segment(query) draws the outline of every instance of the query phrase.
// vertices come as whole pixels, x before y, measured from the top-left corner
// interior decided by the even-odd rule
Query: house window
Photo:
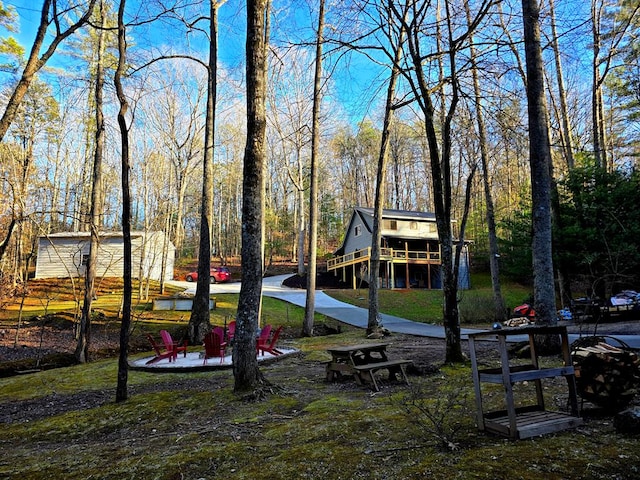
[[[390,230],[396,230],[398,229],[396,220],[385,220],[383,223],[385,229]]]
[[[361,225],[356,225],[354,231],[354,235],[357,237],[361,235]]]
[[[417,230],[418,228],[418,223],[414,221],[413,220],[410,224],[410,229],[413,230]]]
[[[428,229],[429,233],[436,233],[437,231],[437,225],[434,223],[429,223],[428,225]]]
[[[89,254],[82,254],[82,258],[81,265],[86,267],[88,265],[89,261]]]

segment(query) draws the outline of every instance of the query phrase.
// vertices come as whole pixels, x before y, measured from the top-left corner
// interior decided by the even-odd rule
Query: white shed
[[[90,232],[61,232],[40,237],[37,256],[35,278],[79,277],[84,275],[89,254]],[[164,273],[164,280],[172,280],[174,275],[175,247],[163,232],[131,232],[132,250],[132,277],[138,278],[142,266],[142,277],[160,281]],[[101,277],[122,277],[124,272],[123,267],[124,245],[122,232],[102,232],[100,236],[96,274]]]

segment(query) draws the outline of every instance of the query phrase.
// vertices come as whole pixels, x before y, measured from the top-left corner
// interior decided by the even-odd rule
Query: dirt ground
[[[16,339],[16,328],[0,327],[0,363],[28,359],[36,360],[52,354],[73,354],[75,347],[74,330],[71,323],[60,325],[34,325],[27,322],[20,328]],[[119,345],[119,334],[114,328],[106,330],[99,327],[94,330],[92,337],[92,351],[99,356],[107,356],[117,350]]]

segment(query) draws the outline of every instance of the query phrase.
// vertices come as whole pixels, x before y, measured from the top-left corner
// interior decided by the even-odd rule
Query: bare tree
[[[453,188],[452,183],[452,139],[451,130],[460,96],[457,59],[458,53],[469,40],[469,36],[479,25],[493,4],[493,0],[484,0],[480,2],[467,28],[457,32],[449,0],[443,1],[445,13],[443,19],[445,34],[441,36],[446,43],[440,51],[433,45],[426,47],[425,40],[439,34],[439,14],[435,13],[435,23],[428,23],[433,7],[430,2],[408,1],[402,2],[389,1],[393,19],[407,31],[407,49],[406,64],[401,64],[401,71],[409,85],[422,116],[424,131],[427,141],[432,179],[433,197],[436,222],[441,249],[441,266],[443,297],[443,315],[446,343],[446,362],[459,362],[464,360],[461,346],[458,301],[458,284],[460,260],[463,247],[470,192],[469,185],[473,169],[467,183],[464,212],[458,234],[459,239],[455,240],[452,223]],[[441,75],[447,70],[447,77],[432,75],[431,69],[439,70],[439,65],[445,58],[447,62],[446,68],[440,68]],[[443,91],[445,87],[449,89],[445,95]]]
[[[608,0],[591,0],[592,40],[593,51],[592,76],[592,119],[594,156],[598,165],[611,170],[613,164],[614,156],[607,151],[608,143],[605,110],[605,99],[603,89],[608,76],[613,70],[615,66],[614,60],[622,50],[621,46],[629,31],[640,14],[640,5],[636,2],[628,2],[627,11],[622,17],[617,18],[614,13],[619,3]],[[616,19],[609,29],[605,29],[604,22],[607,17]],[[621,7],[627,2],[620,2]]]
[[[218,19],[218,9],[221,4],[216,0],[210,0],[210,33],[208,75],[207,86],[207,98],[205,128],[205,150],[203,162],[202,198],[200,222],[197,288],[193,303],[193,307],[189,323],[189,338],[192,344],[201,343],[205,335],[211,329],[209,304],[210,300],[210,270],[213,206],[213,164],[215,125],[215,112],[217,89]]]
[[[593,146],[595,158],[598,165],[606,167],[607,163],[606,146],[606,136],[603,97],[602,89],[606,75],[606,68],[604,74],[601,70],[602,64],[606,65],[610,63],[610,56],[608,61],[602,59],[601,51],[602,47],[602,35],[601,33],[603,10],[605,10],[605,3],[601,0],[591,0],[591,8],[593,47],[592,80],[592,110]]]
[[[8,248],[13,237],[11,261],[12,275],[14,283],[28,275],[24,262],[26,258],[25,252],[26,244],[32,243],[28,238],[37,222],[31,225],[24,221],[33,217],[29,207],[36,199],[34,194],[39,184],[37,169],[38,152],[37,143],[39,139],[52,137],[54,130],[54,126],[59,116],[58,102],[54,98],[49,85],[36,79],[26,93],[15,117],[10,131],[13,141],[6,138],[1,147],[3,173],[10,197],[4,200],[5,210],[12,221],[9,226],[3,244]],[[0,261],[4,257],[6,250],[0,250]]]
[[[266,132],[266,112],[267,30],[268,0],[247,0],[246,74],[247,92],[247,137],[243,173],[242,242],[241,262],[242,270],[241,288],[238,304],[233,351],[233,370],[235,381],[234,388],[235,392],[253,392],[263,379],[258,367],[256,353],[256,335],[259,321],[262,289],[263,265],[262,253],[264,202],[264,168],[266,156],[265,136]]]
[[[316,42],[316,58],[314,80],[312,119],[312,144],[310,178],[309,211],[309,260],[307,272],[307,285],[305,309],[305,314],[302,332],[304,336],[311,336],[313,332],[315,305],[316,274],[317,270],[316,260],[317,252],[318,222],[317,218],[318,214],[318,166],[320,131],[320,120],[322,65],[322,53],[325,10],[325,0],[320,0],[318,18],[318,28]]]
[[[91,0],[85,5],[67,5],[57,0],[44,0],[42,6],[39,26],[28,58],[22,71],[21,76],[14,88],[8,100],[0,121],[0,143],[4,140],[6,134],[19,112],[20,106],[36,75],[48,61],[62,42],[87,23],[92,13],[96,0]],[[24,219],[16,211],[11,223],[11,228],[7,230],[5,237],[0,244],[0,259],[2,258],[11,240],[11,236],[17,231],[21,229],[21,224]],[[50,26],[56,28],[53,38],[45,51],[41,54]]]
[[[561,128],[562,136],[561,134],[563,150],[567,168],[572,169],[575,163],[573,152],[574,148],[573,143],[573,138],[567,102],[567,97],[564,78],[559,41],[557,30],[555,8],[555,0],[549,0],[549,4],[551,24],[551,34],[552,32],[551,44],[553,49],[558,89],[558,95],[560,104]]]
[[[548,119],[545,98],[544,74],[540,36],[539,16],[540,12],[537,0],[522,0],[526,64],[529,134],[529,156],[532,188],[533,260],[534,282],[534,305],[537,323],[552,324],[556,322],[555,296],[552,251],[551,172],[551,153],[549,140]]]
[[[491,190],[489,167],[489,158],[487,132],[483,111],[482,96],[476,60],[476,48],[473,42],[473,35],[471,35],[470,55],[471,59],[471,70],[473,82],[478,138],[480,145],[480,153],[482,168],[482,179],[486,209],[486,215],[489,244],[489,262],[491,277],[494,302],[494,320],[501,322],[506,320],[506,309],[501,289],[499,270],[499,251],[493,197]],[[465,7],[468,26],[472,21],[471,12],[468,4],[465,2]]]
[[[126,117],[129,108],[128,101],[123,88],[122,79],[126,72],[127,60],[126,56],[127,52],[126,29],[124,18],[126,0],[120,0],[117,19],[118,39],[118,63],[114,78],[116,93],[120,106],[117,116],[121,141],[121,170],[122,198],[122,223],[124,250],[123,259],[123,289],[122,316],[120,334],[120,346],[116,393],[116,402],[125,401],[128,397],[127,387],[128,377],[128,350],[132,309],[132,254],[131,231],[131,200],[129,175],[130,165],[129,132]]]
[[[399,65],[403,50],[403,44],[405,35],[404,22],[408,13],[405,9],[403,21],[400,25],[397,34],[397,38],[393,38],[392,32],[388,32],[388,38],[391,43],[394,52],[391,67],[391,73],[388,85],[385,106],[385,110],[378,161],[375,196],[369,280],[368,322],[366,331],[368,335],[374,333],[381,325],[379,314],[378,282],[381,250],[381,233],[385,194],[385,182],[393,116],[393,110],[396,93],[396,87],[400,73]]]
[[[92,186],[89,217],[90,233],[90,240],[89,253],[86,265],[85,276],[85,287],[82,311],[75,354],[76,360],[82,363],[89,361],[89,353],[91,338],[91,325],[92,303],[94,296],[97,254],[99,246],[99,231],[101,227],[102,197],[102,166],[105,138],[105,125],[103,111],[104,63],[104,53],[106,16],[104,10],[104,1],[100,0],[98,10],[100,28],[98,30],[98,41],[96,53],[95,104],[95,120],[96,124],[94,154]]]

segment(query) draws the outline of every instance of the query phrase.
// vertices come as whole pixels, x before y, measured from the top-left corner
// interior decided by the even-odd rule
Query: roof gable
[[[383,219],[411,220],[422,221],[431,221],[435,222],[435,213],[427,212],[403,210],[389,209],[383,209],[382,214]],[[355,212],[358,212],[361,217],[368,217],[373,219],[374,212],[374,208],[356,207]]]
[[[361,224],[364,228],[365,232],[358,232],[360,235],[365,233],[366,243],[370,245],[373,228],[374,214],[375,212],[373,208],[359,207],[355,207],[345,233],[342,244],[335,254],[340,255],[344,254],[348,243],[352,243],[355,232],[354,225]],[[382,216],[383,221],[391,221],[395,220],[402,224],[406,224],[413,222],[435,224],[435,214],[430,212],[423,212],[403,210],[383,209]],[[387,229],[383,228],[384,236],[390,237],[410,239],[433,238],[432,234],[428,236],[414,232],[410,234],[398,232],[391,234]],[[437,232],[434,238],[437,239]],[[359,241],[364,242],[364,238]],[[350,250],[354,247],[351,245]]]

